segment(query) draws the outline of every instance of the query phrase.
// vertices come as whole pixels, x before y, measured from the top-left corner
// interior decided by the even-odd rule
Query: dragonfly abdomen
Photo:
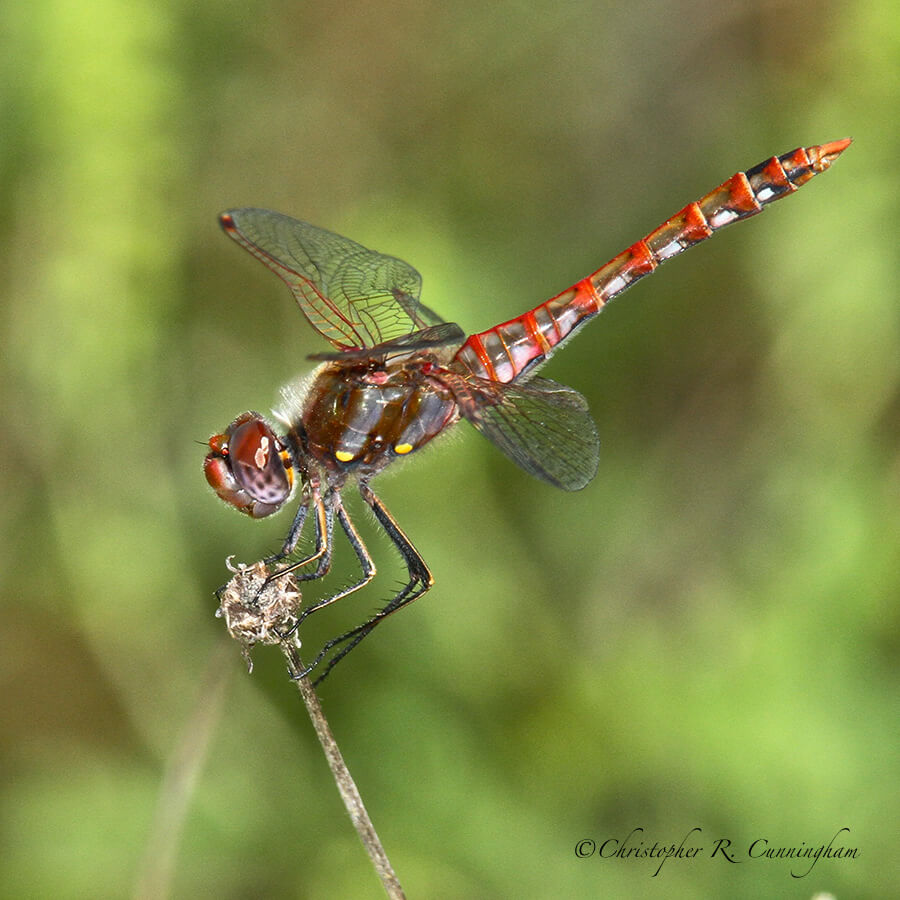
[[[582,325],[595,315],[610,301],[641,278],[653,272],[659,264],[701,242],[725,226],[757,214],[767,205],[793,192],[808,180],[828,168],[850,143],[849,139],[798,149],[777,157],[773,157],[744,172],[739,172],[700,199],[689,204],[666,222],[611,260],[591,275],[526,313],[479,334],[471,335],[453,359],[468,371],[483,378],[506,383],[514,380],[541,363]]]

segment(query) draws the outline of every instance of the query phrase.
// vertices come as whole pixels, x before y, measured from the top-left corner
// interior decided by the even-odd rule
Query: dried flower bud
[[[239,642],[250,671],[253,671],[249,651],[256,643],[281,644],[297,625],[297,613],[302,595],[292,573],[273,578],[264,562],[233,565],[230,556],[226,561],[227,566],[235,574],[219,593],[220,605],[216,613],[217,617],[224,617],[229,632],[234,639]]]

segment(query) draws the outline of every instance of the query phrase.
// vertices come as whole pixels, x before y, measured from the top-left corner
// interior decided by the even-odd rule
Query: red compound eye
[[[207,480],[221,499],[254,518],[261,518],[276,512],[290,496],[293,485],[293,471],[288,453],[273,431],[258,413],[248,412],[234,420],[224,434],[215,435],[209,439],[210,452],[203,463]]]

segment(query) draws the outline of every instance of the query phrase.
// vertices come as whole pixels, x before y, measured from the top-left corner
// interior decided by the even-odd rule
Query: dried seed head
[[[297,624],[296,614],[300,605],[301,595],[297,582],[291,573],[270,579],[271,574],[265,563],[259,562],[249,565],[240,564],[233,566],[230,557],[226,561],[227,568],[235,574],[219,593],[220,605],[215,615],[224,618],[230,635],[241,645],[243,654],[252,672],[252,665],[248,651],[257,643],[276,644],[283,642]]]

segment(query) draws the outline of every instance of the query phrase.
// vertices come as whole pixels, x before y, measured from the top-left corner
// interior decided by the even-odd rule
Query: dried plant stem
[[[288,663],[288,667],[305,705],[348,813],[370,859],[389,897],[393,900],[405,900],[405,895],[367,812],[355,783],[348,769],[323,712],[314,688],[308,677],[296,677],[305,668],[296,645],[284,640],[280,645]]]
[[[300,605],[300,591],[296,580],[290,571],[273,576],[265,562],[258,562],[251,565],[231,565],[230,558],[225,562],[234,577],[219,591],[220,606],[218,614],[224,617],[229,633],[241,645],[249,664],[249,652],[254,644],[278,644],[287,660],[289,672],[301,695],[350,818],[390,899],[405,900],[405,895],[388,859],[324,715],[312,684],[307,677],[300,677],[305,670],[296,637],[297,611]],[[294,637],[286,639],[281,636],[292,633]]]

